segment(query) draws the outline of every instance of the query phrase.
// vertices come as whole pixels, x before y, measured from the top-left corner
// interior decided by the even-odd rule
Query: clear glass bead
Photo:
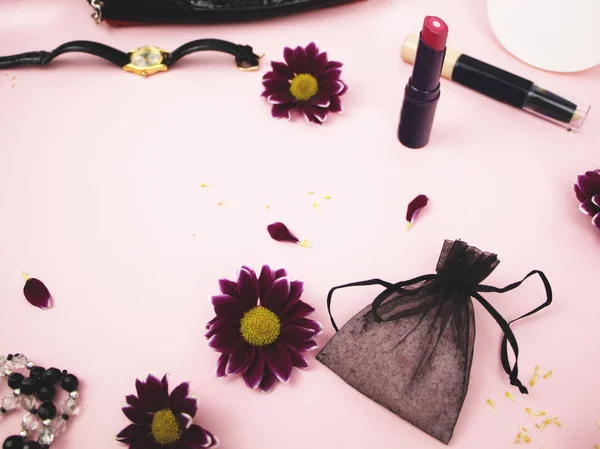
[[[7,366],[7,357],[5,356],[0,356],[0,377],[4,377],[5,376],[5,372],[8,367]]]
[[[49,427],[44,426],[40,431],[38,437],[38,442],[42,445],[51,445],[54,440],[54,434],[51,428]]]
[[[5,364],[7,360],[7,357],[6,356],[0,355],[0,366]]]
[[[27,413],[23,418],[21,426],[23,430],[25,430],[29,432],[31,432],[35,430],[39,427],[40,422],[38,416],[30,413]]]
[[[63,433],[66,429],[67,425],[67,421],[60,417],[56,419],[55,419],[52,425],[52,429],[55,436],[57,436]]]
[[[13,367],[18,369],[25,368],[28,362],[28,360],[26,356],[22,354],[17,354],[19,355],[14,355],[11,362],[12,362]]]
[[[33,396],[21,395],[19,396],[18,396],[17,400],[20,405],[24,410],[28,411],[35,407],[37,403],[36,399]]]
[[[77,413],[78,409],[76,401],[74,399],[70,398],[63,402],[61,406],[61,413],[70,416],[74,415]]]
[[[5,410],[10,411],[16,409],[18,404],[18,399],[19,398],[12,394],[10,395],[5,397],[2,402],[2,406]]]

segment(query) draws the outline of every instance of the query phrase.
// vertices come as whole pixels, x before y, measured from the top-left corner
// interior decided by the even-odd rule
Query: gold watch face
[[[148,76],[161,71],[167,71],[168,67],[163,63],[166,52],[159,48],[151,46],[146,46],[134,50],[129,53],[130,57],[130,63],[123,67],[125,71],[134,73],[143,76]]]

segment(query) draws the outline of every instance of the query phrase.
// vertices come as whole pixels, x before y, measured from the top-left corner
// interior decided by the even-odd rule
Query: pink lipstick
[[[440,95],[440,79],[446,51],[446,42],[448,35],[448,27],[442,19],[434,16],[427,16],[424,20],[423,27],[421,32],[412,74],[406,86],[398,131],[398,139],[405,146],[411,148],[423,148],[429,141],[437,105]]]

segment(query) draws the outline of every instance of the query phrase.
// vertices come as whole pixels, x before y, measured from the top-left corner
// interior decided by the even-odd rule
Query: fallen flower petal
[[[46,310],[52,308],[53,299],[49,291],[42,281],[35,278],[30,278],[26,273],[22,273],[26,280],[23,292],[25,297],[30,304],[43,310]]]
[[[429,199],[426,195],[420,194],[412,200],[409,204],[407,208],[406,218],[407,224],[407,230],[409,230],[412,226],[421,210],[428,204]]]
[[[276,222],[268,225],[267,229],[270,235],[274,240],[284,242],[299,243],[300,241],[287,227],[287,226],[280,222]]]

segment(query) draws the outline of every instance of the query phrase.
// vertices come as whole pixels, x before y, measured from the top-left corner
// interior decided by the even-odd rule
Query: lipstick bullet
[[[440,95],[440,79],[446,51],[446,42],[448,34],[448,27],[442,19],[434,16],[427,16],[424,20],[423,27],[421,32],[412,74],[406,86],[398,131],[398,139],[404,146],[415,149],[424,147],[428,144]]]

